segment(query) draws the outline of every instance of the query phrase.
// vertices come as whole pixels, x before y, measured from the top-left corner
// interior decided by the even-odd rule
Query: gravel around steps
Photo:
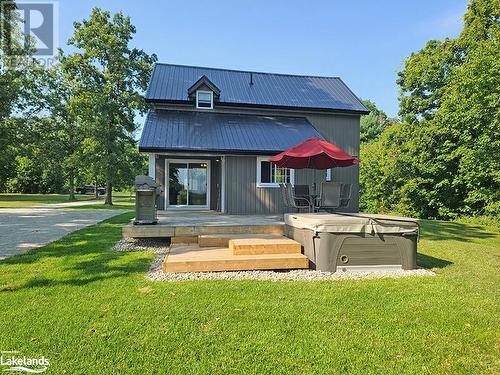
[[[158,254],[164,254],[168,252],[170,245],[168,240],[152,239],[140,239],[126,238],[119,241],[114,245],[113,250],[118,251],[149,251]]]
[[[326,272],[311,270],[261,271],[246,271],[212,272],[170,273],[162,271],[162,263],[169,249],[169,245],[167,241],[145,239],[141,240],[129,239],[124,239],[117,242],[113,249],[117,251],[150,251],[156,253],[157,256],[151,266],[149,271],[145,276],[146,279],[152,281],[178,281],[201,280],[247,280],[270,281],[324,281],[347,280],[373,279],[386,278],[399,278],[419,276],[435,276],[435,273],[426,269],[381,271],[371,272]]]

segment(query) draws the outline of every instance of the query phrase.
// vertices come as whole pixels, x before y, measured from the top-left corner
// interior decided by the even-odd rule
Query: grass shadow
[[[479,239],[487,239],[496,237],[499,234],[492,232],[486,231],[484,226],[475,226],[456,222],[452,222],[433,220],[421,220],[422,232],[422,238],[426,240],[438,241],[447,240],[456,240],[466,242],[470,242]]]
[[[439,268],[444,268],[448,266],[453,264],[453,262],[443,259],[438,258],[424,254],[420,253],[417,253],[417,265],[420,267],[428,269]]]
[[[128,213],[110,218],[99,224],[79,230],[43,247],[1,260],[0,267],[6,266],[5,272],[11,271],[16,272],[21,266],[28,278],[18,280],[17,285],[11,285],[7,288],[0,288],[0,291],[11,291],[26,288],[43,288],[58,285],[65,285],[82,286],[96,281],[127,276],[136,273],[145,273],[149,267],[153,257],[151,254],[137,252],[133,254],[131,253],[114,251],[112,247],[121,237],[121,226],[128,221],[132,214]],[[30,278],[30,274],[37,274]]]
[[[0,208],[8,208],[27,207],[35,205],[47,205],[49,208],[51,204],[65,203],[72,202],[69,198],[69,195],[63,194],[38,194],[0,193]],[[91,200],[94,198],[92,196],[88,196],[76,195],[74,201],[79,201],[83,202],[87,200]]]

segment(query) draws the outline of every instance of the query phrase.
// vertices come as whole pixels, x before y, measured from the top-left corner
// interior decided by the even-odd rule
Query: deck
[[[159,222],[155,225],[136,225],[128,224],[123,229],[123,234],[126,237],[141,238],[162,238],[216,234],[259,233],[283,234],[284,223],[282,216],[272,215],[228,215],[219,213],[212,211],[186,211],[171,210],[167,211],[159,211],[158,216]]]
[[[204,272],[258,270],[275,270],[308,268],[309,264],[308,258],[302,254],[302,250],[299,243],[291,239],[284,237],[284,223],[281,216],[265,215],[226,215],[209,211],[161,211],[159,215],[159,223],[155,225],[136,225],[128,224],[123,229],[123,237],[146,238],[171,238],[170,252],[166,255],[162,268],[166,272]]]

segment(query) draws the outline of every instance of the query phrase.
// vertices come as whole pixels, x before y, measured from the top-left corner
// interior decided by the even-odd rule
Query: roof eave
[[[238,103],[222,102],[218,101],[214,103],[220,106],[235,107],[253,108],[272,109],[280,110],[313,111],[333,113],[345,113],[365,115],[371,112],[368,110],[362,110],[340,109],[329,108],[315,107],[302,107],[286,106],[270,105],[247,103]],[[156,104],[181,104],[188,105],[193,104],[193,101],[189,100],[156,99],[146,97],[145,100],[147,103]]]
[[[245,150],[223,149],[213,149],[177,148],[145,147],[139,146],[139,152],[150,153],[193,153],[200,154],[207,153],[212,154],[237,155],[276,155],[286,150]]]

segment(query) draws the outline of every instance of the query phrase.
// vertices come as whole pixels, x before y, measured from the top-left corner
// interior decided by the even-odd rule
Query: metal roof
[[[339,77],[330,77],[308,76],[243,71],[156,63],[146,94],[146,100],[152,102],[188,102],[188,89],[204,75],[220,89],[219,103],[226,105],[259,106],[284,107],[295,109],[311,109],[343,111],[361,113],[369,113],[369,111]]]
[[[238,153],[251,153],[274,154],[281,152],[313,136],[323,138],[306,118],[298,117],[264,116],[232,114],[225,114],[213,112],[160,110],[156,109],[149,112],[146,119],[139,146],[139,151],[147,152],[172,151]]]

